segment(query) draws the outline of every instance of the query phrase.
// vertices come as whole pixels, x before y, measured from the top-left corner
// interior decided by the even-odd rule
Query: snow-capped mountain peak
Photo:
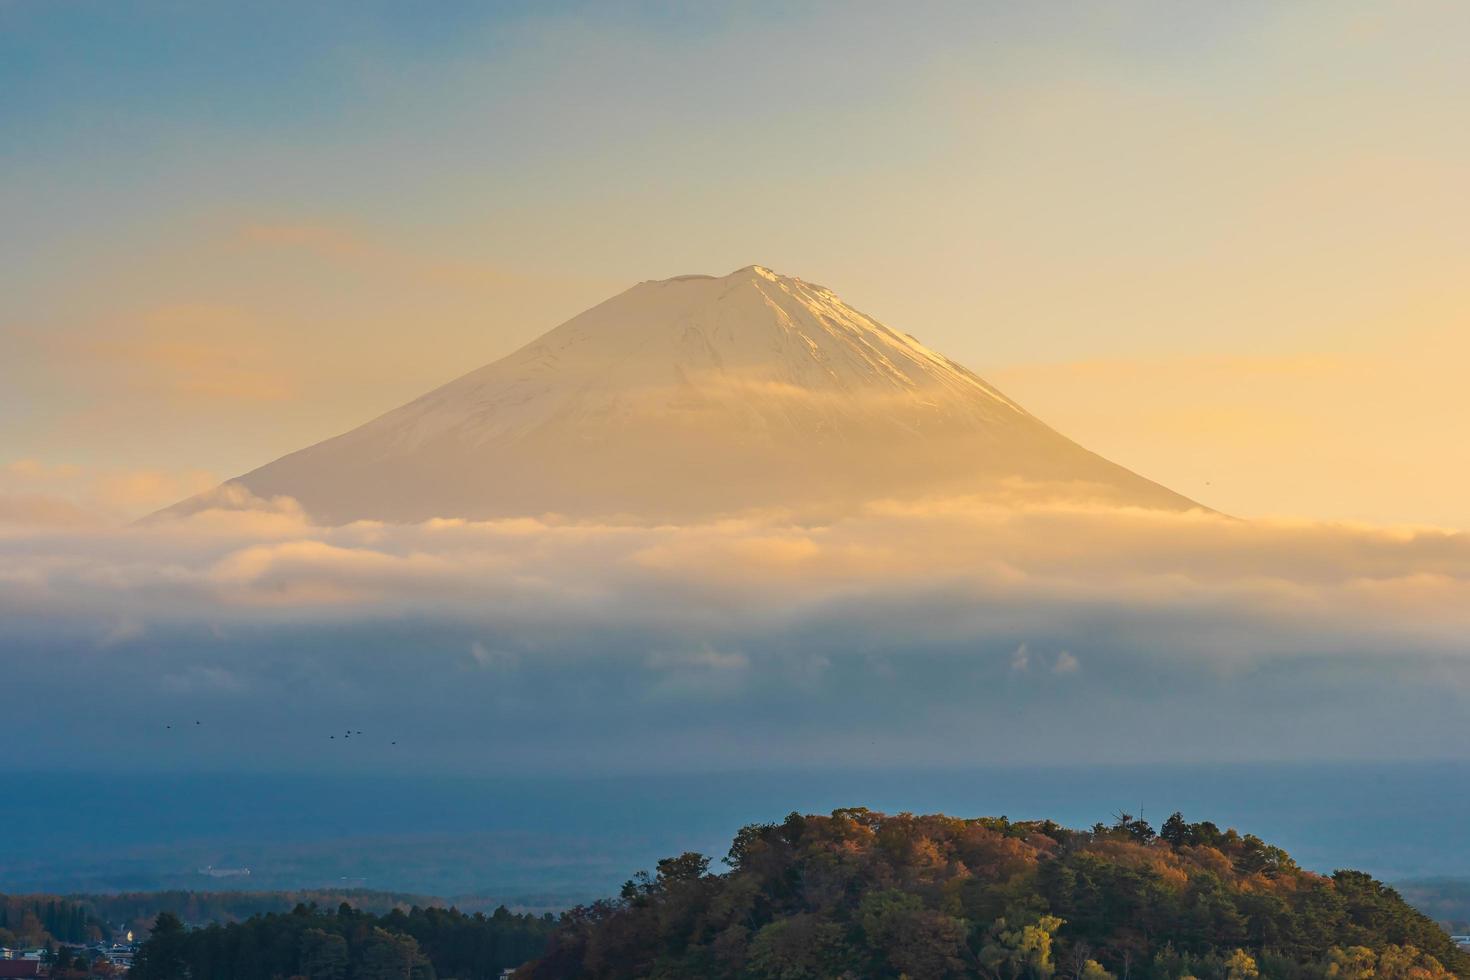
[[[340,436],[284,457],[234,481],[259,497],[291,496],[318,519],[336,523],[360,518],[403,521],[442,517],[492,517],[546,513],[659,520],[707,516],[760,507],[842,507],[879,497],[966,493],[1064,493],[1177,510],[1191,502],[1088,452],[1045,426],[971,371],[848,305],[824,287],[753,264],[722,277],[689,275],[642,283],[582,313],[521,349]]]

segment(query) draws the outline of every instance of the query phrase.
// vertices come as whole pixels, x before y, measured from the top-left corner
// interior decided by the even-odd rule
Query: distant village
[[[55,943],[48,947],[14,948],[0,947],[0,978],[48,977],[64,972],[70,975],[113,977],[125,975],[131,969],[138,945],[131,930],[121,929],[121,941],[100,941],[89,943]]]

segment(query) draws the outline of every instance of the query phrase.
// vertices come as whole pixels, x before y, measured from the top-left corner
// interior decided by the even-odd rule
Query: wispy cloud
[[[199,304],[168,304],[125,315],[86,334],[64,337],[51,345],[65,360],[94,369],[100,365],[125,387],[144,392],[169,395],[177,403],[189,404],[202,401],[268,402],[288,400],[296,395],[296,382],[285,360],[260,343],[265,332],[255,316],[240,308]]]
[[[225,238],[226,247],[289,254],[293,252],[350,269],[358,273],[415,286],[489,289],[525,286],[533,278],[505,267],[461,257],[426,254],[422,251],[404,247],[344,225],[287,221],[248,221]]]
[[[209,489],[219,481],[215,474],[195,469],[176,471],[153,468],[94,467],[71,464],[50,464],[29,457],[0,463],[0,526],[97,526],[115,524]]]

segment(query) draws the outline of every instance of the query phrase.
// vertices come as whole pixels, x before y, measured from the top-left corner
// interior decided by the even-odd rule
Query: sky
[[[1101,454],[1229,514],[1467,527],[1470,450],[1455,429],[1470,405],[1458,366],[1470,352],[1465,264],[1470,255],[1470,130],[1461,124],[1470,12],[1457,2],[1169,4],[602,4],[442,3],[428,11],[391,4],[48,3],[3,0],[0,12],[0,471],[7,494],[127,519],[352,426],[501,355],[635,281],[760,264],[830,286],[849,302],[975,369],[1044,420]]]
[[[38,731],[63,703],[76,720],[26,757],[34,765],[490,771],[993,762],[1461,758],[1470,575],[1466,360],[1470,353],[1470,126],[1470,7],[1452,2],[921,4],[66,3],[0,0],[0,664],[21,698],[8,717]],[[755,263],[829,286],[851,304],[968,366],[1082,445],[1216,509],[1171,515],[1049,504],[1005,510],[981,499],[882,501],[821,523],[773,513],[659,528],[525,520],[319,527],[286,499],[144,527],[132,519],[360,423],[512,350],[634,282],[694,272],[720,274]],[[405,734],[398,754],[338,751],[327,734],[364,720]]]

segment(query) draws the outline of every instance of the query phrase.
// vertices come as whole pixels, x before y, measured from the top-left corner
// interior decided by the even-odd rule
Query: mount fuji
[[[553,513],[586,520],[680,521],[772,508],[828,512],[876,500],[965,495],[1006,502],[1064,499],[1171,510],[1198,507],[1192,501],[1086,450],[1045,425],[973,372],[851,307],[823,287],[752,265],[723,277],[694,275],[641,283],[575,317],[524,347],[346,433],[280,458],[168,511],[182,514],[235,498],[293,497],[317,521],[334,525],[362,519],[410,523],[438,517],[484,519]]]

